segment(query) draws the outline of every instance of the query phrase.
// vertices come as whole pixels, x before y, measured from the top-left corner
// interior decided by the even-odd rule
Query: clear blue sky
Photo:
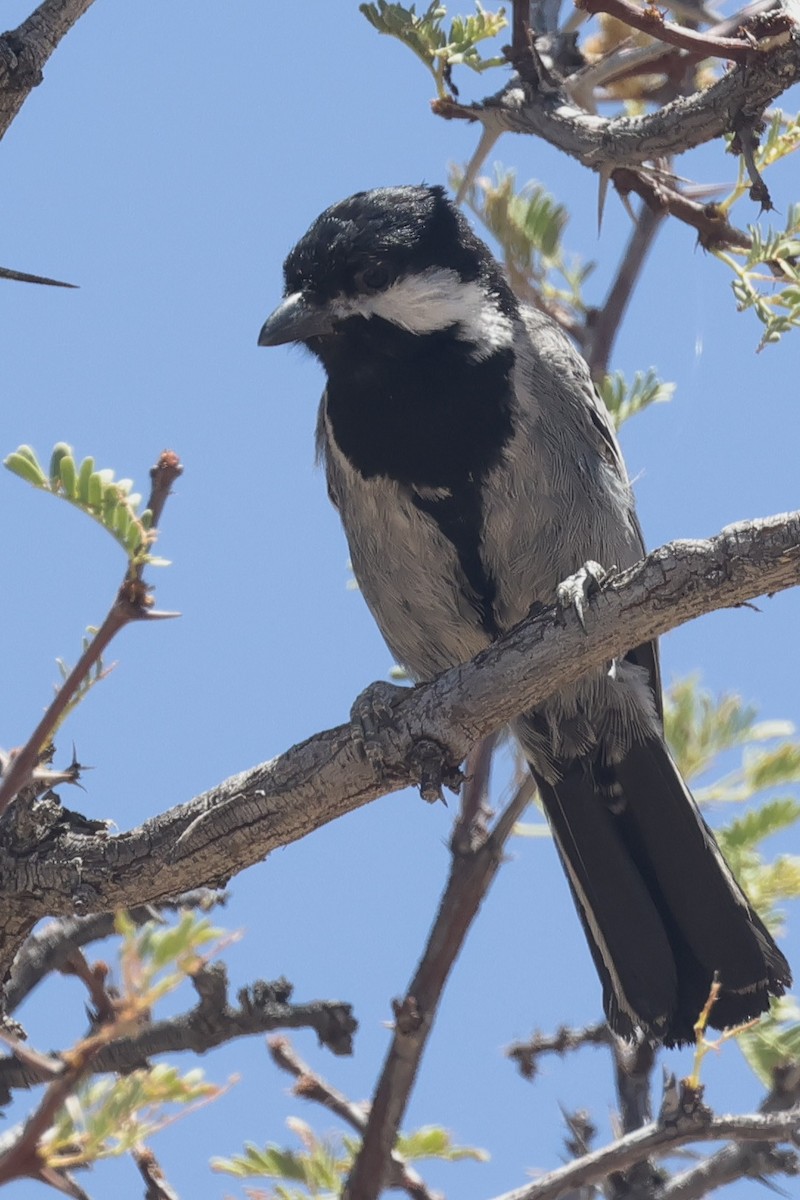
[[[174,565],[154,575],[159,606],[183,611],[182,620],[124,632],[112,654],[120,665],[65,729],[59,755],[94,764],[83,793],[64,800],[124,829],[347,717],[351,700],[392,664],[358,594],[347,589],[347,548],[313,462],[313,425],[322,379],[317,365],[296,351],[257,349],[258,329],[280,294],[282,257],[321,208],[357,189],[383,184],[445,180],[447,163],[469,157],[476,130],[430,115],[431,81],[408,51],[372,31],[350,0],[319,4],[98,2],[56,53],[2,145],[0,264],[80,283],[74,293],[0,282],[4,307],[2,454],[27,441],[44,455],[61,438],[145,487],[148,468],[165,446],[178,450],[186,469],[165,516],[160,550]],[[600,1016],[600,991],[551,845],[518,839],[469,939],[446,996],[406,1124],[444,1123],[459,1142],[487,1147],[491,1163],[422,1170],[433,1185],[470,1200],[522,1185],[529,1170],[553,1168],[561,1159],[559,1105],[590,1108],[606,1136],[613,1089],[602,1053],[590,1050],[569,1063],[547,1062],[535,1088],[520,1080],[501,1052],[506,1043],[562,1021],[587,1022]],[[612,362],[628,374],[652,366],[678,386],[675,398],[626,426],[623,441],[648,543],[713,533],[728,522],[796,507],[799,335],[758,356],[756,319],[736,316],[724,268],[695,246],[692,232],[675,224],[660,236]],[[388,1040],[390,1005],[412,973],[447,871],[451,811],[404,793],[387,798],[285,850],[233,881],[224,923],[246,934],[229,956],[232,985],[286,974],[300,999],[352,1000],[360,1025],[353,1060],[335,1059],[305,1034],[293,1038],[303,1057],[355,1100],[368,1098]],[[51,693],[57,655],[74,662],[84,627],[102,619],[124,565],[110,539],[85,518],[0,472],[4,620],[0,632],[5,685],[0,703],[0,745],[24,742]],[[289,1142],[284,1116],[298,1114],[323,1132],[334,1127],[325,1114],[286,1096],[287,1083],[254,1040],[209,1054],[202,1065],[213,1080],[244,1074],[230,1095],[153,1143],[171,1181],[183,1197],[216,1197],[239,1190],[206,1170],[207,1155],[233,1153],[247,1140]],[[699,671],[709,688],[740,692],[767,716],[800,720],[796,652],[800,600],[794,593],[702,620],[664,640],[665,679]],[[599,303],[629,231],[629,219],[613,196],[598,238],[595,179],[539,143],[506,135],[495,155],[575,207],[566,243],[599,263],[588,294]],[[83,996],[77,982],[55,980],[20,1015],[40,1049],[61,1046],[83,1028]],[[759,1091],[731,1047],[707,1066],[708,1098],[719,1108],[756,1103]],[[140,1197],[142,1183],[125,1161],[81,1180],[95,1196]],[[714,182],[732,180],[737,164],[718,147],[680,163],[681,172]],[[797,165],[775,172],[770,183],[781,215],[796,197]],[[9,0],[2,19],[10,28],[28,12],[26,4]],[[800,970],[798,920],[785,946]],[[465,94],[479,95],[482,81],[460,73]],[[670,1057],[679,1074],[689,1069],[686,1053]],[[33,1183],[14,1195],[44,1195]]]

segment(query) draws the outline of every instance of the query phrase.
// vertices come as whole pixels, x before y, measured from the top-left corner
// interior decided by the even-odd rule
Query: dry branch
[[[517,80],[485,102],[465,106],[448,99],[433,101],[432,110],[443,117],[479,121],[489,137],[508,131],[541,137],[555,148],[607,176],[617,167],[635,167],[646,161],[670,157],[731,132],[743,115],[758,114],[800,79],[800,38],[796,24],[792,31],[777,35],[785,41],[777,45],[769,38],[769,51],[752,50],[746,64],[739,64],[709,88],[674,100],[653,112],[637,117],[604,118],[584,112],[548,89],[535,89]]]
[[[267,763],[230,778],[201,796],[155,817],[135,829],[114,837],[71,831],[67,821],[52,831],[50,854],[39,848],[17,856],[7,844],[0,851],[0,888],[4,897],[0,935],[0,976],[6,975],[19,945],[37,920],[48,915],[86,914],[157,901],[199,886],[217,886],[278,848],[388,792],[414,782],[407,764],[416,743],[423,737],[445,746],[454,766],[477,740],[610,658],[708,611],[742,604],[800,583],[800,512],[730,526],[711,540],[670,542],[612,581],[588,608],[586,635],[571,613],[564,618],[552,612],[524,624],[468,664],[452,669],[430,684],[413,689],[397,707],[392,735],[396,758],[379,781],[358,753],[347,725],[319,733]]]

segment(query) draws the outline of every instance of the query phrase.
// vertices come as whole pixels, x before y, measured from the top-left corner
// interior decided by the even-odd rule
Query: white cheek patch
[[[415,334],[427,334],[455,327],[456,338],[473,344],[474,358],[484,358],[511,345],[513,336],[512,321],[500,309],[497,299],[486,293],[478,282],[463,282],[454,270],[431,268],[421,273],[402,277],[384,291],[374,295],[355,298],[338,298],[332,307],[335,315],[342,318],[359,315],[367,318],[377,316]]]

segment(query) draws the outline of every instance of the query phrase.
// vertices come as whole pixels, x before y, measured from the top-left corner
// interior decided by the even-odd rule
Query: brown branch
[[[143,1200],[179,1200],[178,1194],[168,1183],[161,1167],[152,1151],[146,1147],[139,1146],[134,1148],[131,1152],[132,1157],[146,1186]]]
[[[628,1133],[640,1128],[651,1120],[650,1080],[656,1057],[656,1047],[645,1041],[629,1043],[612,1035],[610,1041],[614,1059],[615,1081],[623,1132]]]
[[[505,1052],[507,1057],[515,1061],[522,1077],[533,1081],[538,1071],[538,1060],[542,1055],[552,1053],[560,1056],[586,1046],[608,1046],[612,1045],[613,1035],[607,1023],[602,1022],[579,1029],[574,1029],[564,1026],[551,1035],[545,1035],[537,1032],[528,1041],[513,1043]]]
[[[800,1114],[796,1111],[778,1114],[753,1114],[712,1118],[704,1117],[701,1110],[696,1118],[685,1119],[672,1125],[650,1124],[541,1177],[531,1184],[499,1196],[494,1200],[558,1200],[566,1191],[599,1184],[611,1174],[627,1170],[656,1154],[664,1154],[688,1143],[732,1139],[742,1142],[781,1142],[794,1140],[800,1129]]]
[[[616,336],[647,256],[659,229],[664,215],[663,211],[645,204],[640,208],[632,234],[606,298],[601,308],[590,314],[583,348],[593,379],[600,382],[606,374]]]
[[[151,620],[176,614],[156,613],[151,608],[150,588],[142,582],[143,562],[128,566],[122,583],[107,615],[73,668],[56,693],[53,700],[25,744],[10,760],[0,782],[0,816],[4,813],[20,791],[28,784],[38,763],[42,750],[92,671],[100,661],[112,641],[125,626],[135,621]],[[151,527],[155,528],[172,483],[182,472],[182,466],[175,452],[164,451],[151,471],[152,489],[149,506],[153,515]]]
[[[753,43],[749,39],[717,36],[710,33],[700,33],[688,27],[677,25],[666,20],[657,8],[650,6],[639,7],[628,0],[576,0],[577,7],[591,15],[606,13],[632,28],[636,29],[656,39],[692,53],[699,58],[716,57],[743,64],[751,61],[754,49]],[[787,32],[792,27],[788,21],[783,24],[783,31]]]
[[[188,1051],[198,1054],[237,1038],[289,1028],[311,1029],[316,1033],[320,1043],[337,1055],[351,1055],[353,1035],[357,1026],[350,1004],[337,1001],[314,1001],[304,1004],[289,1003],[293,987],[285,980],[270,982],[258,981],[238,992],[238,1007],[228,1003],[227,978],[224,966],[217,962],[192,978],[199,997],[197,1005],[187,1013],[150,1024],[122,1036],[106,1037],[103,1044],[93,1054],[90,1066],[93,1073],[129,1072],[142,1066],[149,1058],[161,1054]],[[44,1067],[17,1055],[0,1059],[0,1094],[34,1086],[48,1079]]]
[[[768,14],[752,24],[757,37],[763,32],[767,52],[752,49],[747,62],[736,66],[710,87],[677,99],[652,112],[636,118],[622,116],[606,119],[590,114],[562,100],[513,81],[503,91],[481,103],[466,106],[447,99],[432,102],[432,110],[442,117],[478,121],[492,133],[507,131],[538,136],[601,174],[609,174],[618,167],[633,167],[650,160],[669,157],[716,138],[731,130],[737,113],[759,113],[800,79],[800,39],[785,33],[786,42],[775,45],[772,33],[774,19]]]
[[[487,836],[487,824],[490,814],[487,798],[490,773],[493,755],[498,741],[498,734],[494,733],[478,742],[469,752],[465,766],[465,782],[462,789],[459,815],[453,832],[452,843],[456,852],[465,852],[472,846],[482,843]]]
[[[481,846],[469,852],[459,852],[454,846],[450,873],[441,902],[422,957],[404,999],[394,1003],[394,1035],[373,1098],[361,1148],[343,1191],[343,1200],[376,1200],[388,1175],[394,1145],[447,979],[473,921],[502,861],[503,849],[515,823],[530,801],[530,791],[523,785],[501,815],[492,831]]]
[[[297,1080],[291,1092],[301,1098],[322,1105],[362,1135],[367,1124],[368,1111],[364,1105],[354,1103],[315,1072],[298,1056],[286,1038],[271,1038],[267,1043],[270,1056],[278,1067],[290,1074]],[[436,1194],[430,1191],[416,1171],[412,1168],[397,1154],[393,1152],[391,1158],[390,1178],[389,1187],[404,1191],[415,1200],[439,1200]]]
[[[451,764],[459,764],[475,742],[608,660],[708,611],[742,604],[800,583],[800,512],[731,526],[709,541],[671,542],[611,582],[587,607],[585,634],[571,612],[563,619],[552,611],[524,623],[469,663],[452,669],[430,684],[414,688],[392,711],[391,739],[396,755],[379,780],[354,744],[349,723],[318,734],[274,759],[229,779],[207,793],[155,817],[132,831],[112,837],[53,827],[53,853],[38,851],[16,856],[10,846],[0,846],[0,888],[4,897],[0,943],[0,978],[4,977],[24,936],[40,917],[73,914],[77,903],[84,914],[155,902],[198,886],[217,886],[271,852],[380,796],[414,782],[409,765],[414,746],[423,738],[445,747]]]
[[[19,1178],[37,1179],[81,1200],[88,1200],[67,1173],[50,1167],[40,1157],[39,1142],[53,1123],[58,1112],[84,1076],[93,1065],[110,1035],[110,1026],[86,1038],[64,1056],[61,1072],[48,1086],[38,1106],[18,1131],[17,1135],[0,1155],[0,1186]]]
[[[670,187],[647,171],[619,168],[612,173],[611,178],[618,192],[623,196],[633,193],[638,194],[650,209],[673,216],[696,230],[700,244],[707,249],[734,247],[747,250],[752,246],[752,239],[749,234],[730,224],[723,210],[715,203],[701,203]]]
[[[150,472],[151,490],[146,507],[152,514],[152,528],[156,528],[160,521],[166,501],[171,493],[172,486],[183,473],[183,467],[177,454],[170,450],[164,450]]]
[[[4,135],[33,88],[42,81],[42,71],[47,61],[63,37],[89,8],[94,0],[45,0],[34,12],[14,30],[0,36],[0,138]]]
[[[783,1175],[794,1178],[799,1174],[797,1152],[758,1142],[754,1144],[730,1145],[689,1170],[673,1176],[659,1191],[659,1200],[698,1200],[726,1185],[749,1177],[764,1184],[771,1175]],[[772,1187],[780,1195],[787,1195],[776,1187]]]
[[[12,1013],[34,988],[51,972],[60,970],[74,950],[110,936],[115,932],[115,913],[106,912],[84,917],[67,918],[49,923],[44,929],[27,937],[15,960],[5,991],[6,1013]],[[128,910],[127,915],[138,926],[150,920],[160,920],[162,911],[189,908],[207,910],[226,901],[225,893],[203,888],[159,903],[158,906],[141,905]]]

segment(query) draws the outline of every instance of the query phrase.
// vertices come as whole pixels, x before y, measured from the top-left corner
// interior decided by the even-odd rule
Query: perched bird
[[[644,554],[633,498],[613,427],[583,361],[552,320],[516,300],[499,265],[440,187],[405,186],[361,192],[327,209],[285,259],[285,298],[261,328],[260,346],[301,342],[320,360],[328,377],[318,419],[318,448],[326,469],[330,497],[340,512],[360,588],[393,654],[418,682],[469,659],[532,612],[554,604],[561,584],[589,562],[625,568]],[[716,972],[723,986],[710,1022],[721,1029],[756,1016],[792,982],[789,966],[732,875],[664,743],[657,645],[642,645],[517,718],[512,726],[538,787],[600,980],[607,1019],[617,1034],[673,1044],[689,1041]]]

